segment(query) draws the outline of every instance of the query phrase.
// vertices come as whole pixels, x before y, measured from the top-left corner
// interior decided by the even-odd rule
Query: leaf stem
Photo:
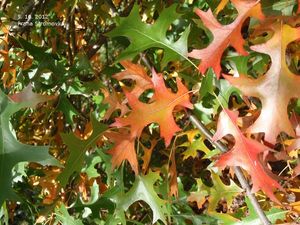
[[[250,200],[251,203],[260,220],[263,225],[271,225],[271,224],[264,212],[260,206],[255,196],[251,191],[250,185],[248,183],[240,167],[234,167],[234,170],[237,177],[242,187],[246,192],[246,194]],[[204,134],[209,141],[223,152],[227,152],[227,148],[222,142],[218,141],[214,141],[212,140],[213,136],[213,134],[206,128],[204,124],[197,119],[194,115],[190,115],[189,118],[192,123]]]

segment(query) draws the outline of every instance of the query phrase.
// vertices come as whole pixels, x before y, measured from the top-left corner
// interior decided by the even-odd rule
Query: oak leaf
[[[58,96],[51,96],[39,94],[32,91],[32,86],[30,83],[28,86],[24,88],[21,92],[10,95],[9,94],[9,98],[13,101],[17,103],[28,102],[30,107],[33,107],[39,103],[55,99]]]
[[[178,60],[184,58],[189,61],[190,60],[186,57],[187,51],[187,43],[188,35],[190,31],[189,27],[184,30],[180,38],[176,41],[171,40],[167,38],[166,33],[170,27],[173,21],[179,19],[181,15],[176,12],[176,4],[174,4],[169,7],[164,9],[160,14],[157,20],[153,24],[149,24],[145,23],[140,19],[139,11],[139,7],[136,3],[132,9],[130,13],[127,17],[120,18],[116,27],[116,28],[106,34],[110,37],[125,36],[130,40],[130,45],[119,55],[118,60],[122,60],[135,57],[136,55],[145,50],[151,48],[160,48],[164,50],[164,54],[162,60],[162,65],[165,66],[169,61]]]
[[[279,203],[272,191],[277,188],[282,190],[281,186],[279,185],[277,181],[271,178],[271,171],[268,171],[263,164],[261,157],[263,153],[270,151],[271,149],[264,145],[250,138],[245,137],[237,126],[238,112],[231,111],[225,108],[220,114],[217,127],[217,131],[212,139],[215,141],[220,139],[226,135],[231,134],[235,139],[235,143],[233,147],[227,152],[223,154],[217,162],[216,166],[222,167],[231,166],[239,166],[245,170],[249,173],[252,179],[253,184],[252,188],[252,192],[255,192],[259,190],[263,190],[268,197],[273,201]]]
[[[243,190],[238,186],[231,180],[229,185],[225,185],[222,181],[220,177],[216,173],[212,173],[212,179],[214,183],[213,187],[209,187],[203,184],[204,183],[200,180],[202,179],[197,179],[197,189],[199,189],[195,192],[191,192],[191,193],[187,200],[191,202],[196,201],[199,209],[202,208],[202,207],[206,200],[207,199],[209,203],[208,209],[208,213],[212,213],[215,211],[218,204],[221,199],[225,199],[229,207],[231,205],[236,194],[241,193]]]
[[[15,102],[7,96],[0,90],[0,140],[1,138],[0,147],[0,179],[1,183],[0,190],[0,205],[2,205],[5,200],[22,200],[15,192],[12,187],[13,177],[12,170],[18,163],[23,162],[35,162],[39,163],[43,165],[55,165],[59,166],[59,162],[52,156],[48,152],[48,146],[35,146],[29,145],[22,143],[17,139],[15,134],[11,128],[10,121],[11,116],[23,108],[27,107],[31,107],[35,106],[39,102],[47,100],[47,95],[37,101],[33,99],[28,99],[21,102]]]
[[[262,103],[262,108],[260,116],[248,130],[251,133],[265,132],[265,140],[273,144],[276,143],[276,138],[280,132],[284,132],[291,136],[295,136],[295,132],[289,119],[287,111],[287,107],[291,99],[300,97],[300,91],[299,87],[300,83],[300,77],[290,71],[286,62],[286,50],[289,43],[300,38],[300,28],[293,28],[287,25],[276,24],[273,28],[274,33],[271,39],[264,44],[252,46],[251,49],[262,53],[269,54],[272,61],[272,65],[266,74],[256,79],[251,79],[243,75],[237,78],[231,76],[225,75],[224,76],[232,85],[240,89],[244,95],[258,97]]]
[[[197,185],[197,191],[193,192],[191,192],[187,199],[188,202],[196,202],[197,204],[197,206],[200,210],[203,206],[203,205],[206,201],[207,196],[209,196],[209,191],[210,189],[206,186],[203,183],[201,179],[196,179]]]
[[[96,119],[94,115],[91,115],[91,124],[92,130],[89,136],[82,140],[76,136],[73,132],[67,133],[62,133],[61,136],[64,143],[66,144],[69,151],[69,155],[62,173],[58,176],[58,180],[60,181],[62,186],[66,185],[70,176],[75,172],[80,172],[85,161],[85,155],[86,151],[90,149],[95,147],[98,140],[103,134],[103,132],[107,129],[106,125],[101,123]]]
[[[166,205],[166,201],[160,198],[155,190],[155,182],[160,179],[159,172],[153,172],[150,170],[147,175],[142,175],[136,176],[135,181],[130,190],[126,194],[122,194],[116,199],[116,203],[117,207],[125,211],[130,207],[133,203],[141,200],[147,203],[152,210],[153,214],[152,224],[155,224],[159,219],[165,224],[167,224],[166,217],[168,213],[167,207]]]
[[[125,70],[114,75],[112,76],[115,78],[120,81],[126,79],[131,79],[135,81],[136,83],[131,93],[132,94],[138,97],[147,89],[149,89],[153,88],[153,85],[151,79],[147,74],[147,73],[143,67],[143,66],[136,64],[133,63],[127,60],[125,60],[120,62],[121,64],[125,69]]]
[[[150,140],[151,144],[152,145],[148,148],[143,145],[142,146],[144,151],[144,155],[142,157],[143,162],[142,166],[142,170],[145,175],[147,171],[149,166],[152,154],[155,147],[158,141],[157,139],[152,139],[154,140]]]
[[[188,53],[188,56],[196,59],[200,59],[201,61],[198,68],[201,73],[205,73],[208,68],[212,67],[214,71],[218,78],[219,78],[221,71],[221,59],[222,55],[226,48],[230,45],[236,49],[239,54],[245,55],[249,54],[244,50],[243,44],[244,46],[245,41],[242,36],[241,31],[242,26],[244,21],[250,16],[262,19],[264,18],[259,1],[252,1],[232,0],[233,3],[238,11],[238,15],[234,22],[228,25],[221,25],[214,16],[210,9],[206,12],[196,8],[195,12],[201,19],[206,27],[212,32],[213,36],[213,40],[206,49],[195,49]]]
[[[180,145],[180,147],[186,147],[187,149],[182,153],[183,159],[183,160],[187,160],[189,157],[196,158],[198,155],[198,151],[201,151],[205,153],[205,154],[209,154],[210,152],[210,151],[205,144],[204,141],[203,135],[197,130],[190,130],[185,132],[186,136],[187,134],[188,141]],[[196,137],[199,135],[200,135],[200,137]]]
[[[106,152],[112,156],[111,165],[112,163],[112,169],[113,169],[120,166],[124,160],[127,160],[130,164],[135,174],[139,174],[137,157],[135,149],[135,138],[132,138],[130,134],[127,130],[121,128],[119,132],[108,131],[104,134],[110,141],[114,142],[114,146],[108,151]]]
[[[140,137],[141,133],[145,126],[152,123],[158,123],[160,126],[160,134],[165,140],[166,145],[169,145],[174,134],[180,129],[174,120],[172,113],[175,107],[178,106],[189,108],[193,108],[193,107],[189,100],[189,93],[187,89],[180,80],[176,80],[178,90],[177,93],[172,93],[165,85],[162,75],[158,75],[154,70],[153,73],[152,79],[154,90],[153,102],[149,104],[140,102],[138,98],[134,95],[130,93],[125,92],[129,104],[132,109],[131,113],[127,117],[123,118],[116,118],[116,122],[112,124],[112,126],[119,127],[130,126],[131,130],[131,137]]]
[[[107,110],[103,118],[105,120],[109,119],[112,114],[114,111],[119,109],[120,111],[120,116],[122,116],[126,114],[129,110],[124,101],[122,101],[120,97],[116,91],[112,90],[111,94],[108,90],[104,89],[102,89],[103,95],[104,93],[104,98],[103,103],[109,105]]]

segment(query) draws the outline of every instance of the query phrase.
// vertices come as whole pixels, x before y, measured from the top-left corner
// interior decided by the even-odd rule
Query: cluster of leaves
[[[142,224],[260,224],[259,220],[234,173],[233,167],[241,166],[269,220],[274,224],[299,222],[300,200],[300,162],[298,158],[300,146],[300,76],[300,2],[293,0],[271,1],[249,0],[139,1],[43,1],[8,1],[1,2],[0,21],[0,62],[1,66],[0,115],[0,208],[1,224]],[[228,146],[229,152],[223,153],[209,142],[207,137],[195,128],[189,120],[189,114],[194,114],[214,133],[213,141],[219,140]]]

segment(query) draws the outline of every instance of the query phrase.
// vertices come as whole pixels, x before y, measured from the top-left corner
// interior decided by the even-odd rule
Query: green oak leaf
[[[102,196],[100,198],[99,193],[99,187],[96,181],[94,181],[93,185],[90,187],[91,191],[89,200],[90,201],[86,202],[80,197],[77,198],[77,200],[72,208],[78,212],[82,212],[83,211],[85,207],[87,207],[91,210],[91,214],[90,217],[93,218],[97,218],[99,217],[99,213],[101,209],[104,209],[111,213],[115,210],[115,205],[111,200],[107,198]]]
[[[153,172],[151,171],[146,175],[137,176],[135,181],[131,189],[122,197],[121,204],[120,204],[125,211],[135,202],[141,200],[145,202],[149,205],[153,212],[153,224],[157,222],[159,219],[166,224],[167,224],[165,217],[165,214],[169,213],[168,212],[166,206],[166,202],[158,196],[155,190],[154,189],[154,184],[160,177],[159,173]]]
[[[107,176],[107,180],[110,181],[111,177],[111,155],[107,154],[104,151],[106,150],[103,148],[99,149],[97,149],[95,153],[91,154],[86,157],[86,166],[80,171],[87,174],[89,178],[94,178],[99,177],[99,174],[96,168],[95,169],[96,164],[101,163],[105,164],[104,165],[104,168],[103,168]]]
[[[85,160],[85,154],[87,150],[93,147],[95,147],[96,143],[102,134],[107,128],[107,126],[97,121],[97,119],[92,114],[91,119],[91,121],[93,129],[93,131],[91,135],[88,139],[84,140],[82,140],[77,137],[76,137],[74,133],[67,133],[69,134],[62,133],[61,136],[63,141],[67,146],[70,154],[66,162],[65,167],[62,172],[58,177],[58,179],[64,187],[66,185],[70,176],[75,172],[80,172],[83,166]]]
[[[5,200],[22,200],[18,196],[14,191],[12,187],[12,183],[13,179],[12,170],[18,163],[23,162],[35,162],[39,163],[43,165],[59,165],[58,161],[48,153],[48,146],[33,146],[21,143],[16,138],[15,134],[12,132],[10,124],[10,117],[15,113],[21,109],[27,107],[31,107],[40,102],[48,100],[46,96],[42,99],[41,95],[30,92],[28,92],[32,90],[27,89],[26,90],[16,95],[12,95],[12,98],[16,98],[18,102],[14,102],[0,90],[0,139],[1,137],[0,146],[0,179],[1,183],[0,188],[0,207]],[[23,97],[30,93],[31,98],[29,99]],[[22,99],[26,101],[18,101]]]
[[[209,203],[208,211],[212,211],[215,210],[220,199],[224,198],[226,201],[228,206],[230,206],[235,196],[240,193],[243,192],[243,189],[242,189],[238,186],[231,180],[230,181],[230,185],[225,185],[220,178],[216,173],[212,173],[212,179],[214,183],[214,185],[211,189],[210,187],[210,195],[209,199],[210,205]]]
[[[99,172],[98,174],[96,167],[95,169],[95,165],[101,162],[102,162],[102,161],[101,157],[97,155],[96,157],[94,154],[87,156],[87,166],[81,170],[83,171],[81,172],[85,172],[89,178],[95,178],[99,176]]]
[[[75,219],[69,214],[67,209],[64,204],[61,204],[60,207],[55,210],[56,212],[56,221],[61,223],[63,225],[83,225],[82,221],[78,219]]]
[[[183,33],[180,38],[176,41],[169,40],[166,35],[166,33],[170,26],[172,22],[181,16],[176,11],[176,6],[175,4],[169,7],[162,11],[159,17],[154,24],[147,24],[143,22],[140,18],[139,11],[139,7],[136,3],[133,8],[129,16],[120,19],[118,24],[116,28],[108,33],[106,34],[110,37],[125,36],[130,40],[130,45],[119,55],[118,60],[122,60],[133,57],[145,50],[153,47],[160,48],[164,50],[164,55],[162,59],[162,65],[164,66],[170,61],[175,60],[179,60],[183,58],[187,60],[192,64],[193,64],[187,57],[187,40],[190,30],[189,26]]]
[[[216,173],[212,172],[212,179],[214,183],[215,184],[211,187],[205,186],[201,180],[202,179],[197,179],[197,189],[199,189],[195,192],[191,192],[190,196],[188,197],[188,201],[196,201],[198,205],[199,209],[204,204],[206,197],[207,195],[208,197],[209,205],[207,210],[209,215],[215,215],[215,210],[218,204],[218,203],[222,198],[225,199],[229,207],[231,205],[234,198],[236,194],[241,193],[243,190],[238,186],[231,180],[230,181],[230,185],[225,185],[220,178]]]
[[[161,178],[158,172],[152,172],[151,169],[147,175],[142,175],[136,176],[135,181],[132,186],[130,190],[126,193],[124,193],[124,187],[121,185],[116,186],[112,189],[108,191],[103,196],[112,200],[116,205],[116,209],[114,215],[116,217],[120,220],[122,224],[126,224],[125,222],[124,213],[132,204],[138,201],[143,201],[149,205],[153,213],[153,225],[160,219],[164,224],[168,224],[167,223],[165,216],[168,212],[166,205],[166,201],[165,201],[158,196],[154,188],[154,185],[157,180]]]
[[[248,216],[240,221],[234,222],[230,221],[226,222],[224,220],[224,225],[256,225],[261,223],[261,222],[254,209],[251,203],[247,197],[246,200],[246,204],[247,202],[249,216]],[[284,219],[286,214],[289,211],[284,211],[280,209],[276,208],[271,208],[270,210],[265,212],[266,215],[269,220],[272,224],[275,224],[276,220],[280,219]]]
[[[219,92],[217,99],[214,99],[214,104],[213,109],[214,107],[214,113],[216,113],[218,111],[219,107],[226,108],[228,108],[229,100],[231,95],[235,93],[237,94],[237,95],[241,93],[237,88],[231,85],[228,81],[224,79],[221,79],[217,81],[216,85],[218,86]]]
[[[185,160],[189,158],[189,157],[196,158],[198,155],[198,150],[206,154],[201,158],[204,159],[209,159],[218,154],[220,152],[217,149],[211,150],[205,145],[204,140],[205,142],[204,135],[197,131],[198,132],[191,132],[191,133],[187,135],[188,141],[183,143],[184,144],[179,145],[179,147],[186,147],[186,149],[183,153],[182,151],[183,160]]]
[[[201,99],[208,93],[212,94],[214,90],[214,76],[215,76],[212,69],[210,68],[207,73],[206,76],[204,76],[201,82],[201,85],[199,93],[200,95],[200,99]]]
[[[183,160],[185,160],[189,158],[189,157],[196,158],[198,155],[198,151],[201,151],[205,153],[206,154],[208,154],[210,151],[207,147],[204,142],[204,139],[201,137],[194,140],[190,143],[191,142],[186,142],[180,145],[182,147],[187,147],[187,149],[182,153],[183,157]]]
[[[66,78],[67,71],[63,63],[57,60],[55,55],[47,52],[45,48],[36,46],[22,38],[17,39],[17,40],[23,48],[24,50],[29,52],[38,63],[38,66],[36,71],[34,71],[34,75],[32,76],[39,76],[44,72],[50,70],[54,75],[57,80],[61,80],[62,78]]]
[[[67,97],[67,94],[64,92],[63,91],[60,95],[59,100],[57,107],[57,109],[61,111],[65,115],[66,121],[69,124],[73,124],[73,117],[79,115],[78,111],[75,108],[71,103]]]

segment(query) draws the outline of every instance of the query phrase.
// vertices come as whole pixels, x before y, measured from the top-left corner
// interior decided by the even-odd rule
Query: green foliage
[[[147,175],[143,176],[138,176],[134,179],[136,179],[131,188],[126,194],[122,195],[119,200],[117,200],[116,204],[120,209],[127,210],[130,205],[137,201],[143,201],[147,203],[150,207],[153,213],[153,218],[152,220],[153,224],[159,220],[167,224],[165,217],[168,213],[165,201],[158,196],[154,188],[155,182],[160,178],[159,174],[151,171]]]
[[[150,224],[202,225],[257,225],[261,222],[231,166],[240,166],[264,212],[272,224],[299,223],[299,180],[300,92],[296,87],[300,82],[300,43],[300,2],[295,0],[249,1],[237,0],[131,1],[113,0],[109,1],[75,0],[41,1],[8,0],[0,2],[0,225],[29,224],[82,225]],[[229,152],[224,153],[210,142],[211,137],[197,129],[190,120],[191,114],[198,118],[214,136],[228,148]],[[259,128],[252,132],[252,126],[262,117]],[[267,137],[275,133],[279,136],[269,141]]]
[[[233,222],[224,223],[225,225],[229,224],[227,225],[255,225],[260,223],[260,221],[256,214],[254,209],[249,200],[250,199],[246,199],[247,204],[248,208],[248,212],[249,216],[248,216],[240,221],[239,221],[232,223]],[[277,208],[273,208],[266,212],[266,215],[270,222],[273,224],[278,220],[280,219],[284,219],[287,212],[288,211],[281,210]]]
[[[23,108],[32,106],[32,104],[36,104],[33,99],[30,101],[26,101],[19,103],[13,103],[0,89],[0,123],[1,127],[0,132],[0,136],[2,141],[0,143],[0,178],[1,182],[0,193],[0,205],[2,205],[5,200],[21,200],[12,188],[12,181],[13,179],[12,170],[18,163],[23,162],[35,162],[39,163],[43,165],[59,165],[56,159],[48,153],[48,147],[44,146],[33,146],[21,143],[16,139],[15,134],[11,131],[10,120],[11,116],[18,111]]]
[[[176,41],[167,38],[166,33],[170,26],[172,22],[179,18],[181,16],[176,11],[176,5],[173,5],[165,9],[160,13],[159,17],[154,24],[147,24],[141,21],[139,13],[139,6],[135,4],[129,16],[119,19],[117,27],[112,31],[108,33],[109,37],[124,36],[128,37],[130,41],[130,45],[119,55],[118,59],[119,61],[124,59],[131,58],[135,56],[139,53],[147,49],[152,48],[159,48],[164,49],[164,54],[162,60],[162,65],[164,66],[170,61],[175,60],[179,60],[183,58],[189,61],[190,60],[186,57],[187,51],[187,40],[190,30],[189,26],[182,34],[180,38]]]
[[[59,222],[63,225],[83,225],[82,221],[79,219],[75,219],[71,216],[70,216],[66,207],[64,204],[61,204],[59,208],[56,211],[56,218],[57,222]]]
[[[104,124],[98,122],[96,118],[92,115],[91,118],[91,122],[93,130],[91,136],[87,138],[89,139],[83,140],[81,140],[72,133],[66,134],[61,134],[62,138],[64,142],[67,146],[70,154],[68,158],[64,168],[62,172],[59,176],[58,179],[64,187],[67,183],[70,176],[75,172],[80,172],[83,165],[86,151],[95,146],[99,138],[102,134],[107,128]]]

